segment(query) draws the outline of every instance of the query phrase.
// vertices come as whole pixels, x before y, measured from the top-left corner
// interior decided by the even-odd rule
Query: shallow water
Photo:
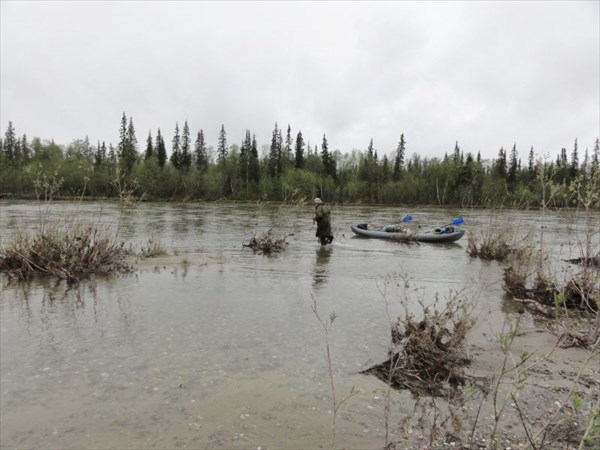
[[[329,334],[338,402],[354,388],[359,391],[338,410],[335,441],[339,447],[370,448],[384,446],[384,384],[357,372],[386,359],[389,340],[389,320],[400,314],[397,285],[408,279],[414,298],[430,303],[437,292],[442,300],[451,290],[464,292],[476,299],[477,324],[473,340],[491,339],[515,309],[501,288],[502,265],[470,258],[466,253],[467,237],[453,244],[409,245],[386,241],[355,238],[349,228],[352,223],[372,221],[382,224],[397,222],[407,212],[425,227],[442,225],[461,215],[470,234],[491,227],[514,226],[520,236],[533,229],[538,240],[541,233],[554,261],[580,256],[585,218],[575,213],[501,212],[423,208],[407,210],[387,207],[333,207],[334,244],[323,249],[317,244],[311,219],[312,207],[282,207],[242,204],[141,204],[121,212],[114,203],[57,203],[48,211],[31,202],[0,202],[1,241],[6,244],[14,232],[34,227],[42,219],[93,221],[139,249],[152,239],[168,249],[169,257],[140,261],[136,271],[130,275],[86,280],[73,288],[49,279],[17,284],[1,277],[0,380],[1,447],[86,448],[314,448],[330,446],[332,415],[331,391],[327,371],[325,332],[311,308],[314,300],[321,318],[328,322],[331,312],[337,315]],[[269,256],[242,247],[253,234],[272,229],[290,235],[285,252]],[[409,395],[397,392],[394,399],[398,414],[413,414]]]

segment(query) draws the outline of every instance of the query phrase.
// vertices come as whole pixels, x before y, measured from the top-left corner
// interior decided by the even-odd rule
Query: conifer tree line
[[[597,137],[590,152],[587,147],[581,155],[577,138],[570,149],[560,148],[555,157],[538,155],[532,146],[524,163],[515,143],[510,150],[501,147],[494,159],[482,160],[480,153],[464,152],[456,141],[453,150],[439,157],[427,158],[414,153],[408,158],[409,142],[401,132],[396,150],[386,153],[378,151],[372,138],[364,150],[345,152],[331,149],[325,133],[317,146],[306,141],[301,130],[294,132],[289,124],[285,130],[275,122],[270,142],[259,148],[255,135],[248,129],[239,143],[231,143],[223,123],[220,128],[216,148],[207,143],[202,128],[192,134],[188,121],[174,123],[174,134],[168,150],[160,128],[154,133],[149,132],[144,144],[138,144],[133,118],[123,113],[120,124],[118,143],[90,142],[88,138],[75,140],[66,147],[37,137],[29,141],[25,133],[19,138],[11,121],[0,142],[0,196],[35,196],[36,182],[43,177],[56,177],[62,179],[62,194],[98,197],[118,197],[123,185],[148,199],[179,200],[294,201],[320,196],[332,203],[343,203],[535,207],[547,201],[550,186],[552,207],[576,205],[578,193],[585,189],[593,194],[595,208],[600,204],[600,141]]]

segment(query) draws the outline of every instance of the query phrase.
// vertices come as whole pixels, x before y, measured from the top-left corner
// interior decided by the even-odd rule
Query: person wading
[[[313,218],[313,225],[316,221],[317,225],[316,237],[318,237],[320,241],[321,245],[331,244],[334,238],[331,231],[330,210],[328,206],[319,198],[315,198],[314,202],[315,204],[315,210]]]

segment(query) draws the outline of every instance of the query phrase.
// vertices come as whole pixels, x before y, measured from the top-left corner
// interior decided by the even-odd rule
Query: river
[[[0,380],[1,448],[316,448],[330,446],[333,415],[324,330],[311,307],[314,301],[323,321],[336,316],[329,333],[336,396],[339,401],[354,389],[358,392],[340,406],[336,419],[336,446],[351,448],[381,448],[385,443],[384,397],[387,387],[375,378],[358,372],[386,359],[390,340],[388,311],[391,318],[400,314],[397,285],[409,281],[414,297],[428,302],[458,291],[474,299],[477,321],[472,340],[492,340],[504,322],[519,309],[502,291],[502,265],[468,257],[466,236],[456,243],[412,245],[354,237],[349,225],[360,222],[395,223],[407,213],[425,227],[442,225],[463,216],[468,233],[480,233],[492,227],[507,227],[522,236],[533,230],[556,261],[580,256],[586,217],[574,212],[506,211],[358,206],[333,206],[334,244],[322,249],[314,236],[311,205],[284,206],[224,203],[144,203],[122,210],[117,203],[89,202],[58,202],[48,209],[33,202],[1,201],[0,236],[5,245],[17,231],[34,228],[41,220],[94,222],[139,249],[151,239],[167,249],[169,256],[139,261],[133,274],[93,278],[72,287],[48,278],[18,283],[1,276]],[[289,234],[285,251],[271,255],[259,254],[241,245],[271,227],[277,235]],[[396,393],[394,406],[396,415],[413,414],[410,394]]]

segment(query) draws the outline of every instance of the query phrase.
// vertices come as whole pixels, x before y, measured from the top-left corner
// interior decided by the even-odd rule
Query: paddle
[[[457,226],[462,224],[463,222],[464,224],[464,219],[461,217],[457,217],[459,218],[456,218],[450,223],[446,225],[444,225],[438,228],[436,228],[436,231],[439,230],[443,232],[442,230],[445,230],[445,228],[453,225]]]
[[[450,224],[446,226],[453,225],[457,225],[457,226],[462,224],[463,222],[464,224],[464,219],[462,217],[458,217],[453,220],[451,224]]]

